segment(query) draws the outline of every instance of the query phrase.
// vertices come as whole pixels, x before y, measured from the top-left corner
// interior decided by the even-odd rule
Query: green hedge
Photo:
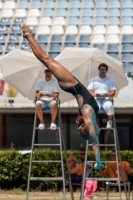
[[[30,154],[21,155],[21,154],[14,150],[6,150],[4,151],[0,151],[0,187],[3,189],[10,189],[16,187],[16,188],[20,187],[25,189],[27,184],[28,171]],[[36,177],[34,176],[41,177],[54,177],[56,173],[60,172],[61,170],[61,164],[59,163],[33,163],[31,176]],[[60,160],[60,153],[59,151],[47,149],[48,150],[35,150],[33,156],[33,160]],[[31,189],[55,189],[60,190],[62,186],[61,187],[61,183],[48,181],[44,183],[45,182],[37,182],[39,181],[33,182],[32,180],[31,185]],[[130,164],[132,168],[133,166],[133,151],[122,151],[122,160],[127,160]],[[101,160],[105,161],[110,159],[110,151],[106,150],[102,151],[101,152]],[[92,151],[88,151],[88,160],[95,160],[94,155]],[[78,159],[79,151],[67,151],[67,155],[74,154]],[[99,172],[93,169],[91,175],[93,177],[100,177]],[[129,177],[131,182],[133,183],[133,177],[130,173]],[[63,154],[64,159],[65,169],[66,171],[66,166],[65,157]],[[99,186],[104,187],[103,183],[99,183]]]

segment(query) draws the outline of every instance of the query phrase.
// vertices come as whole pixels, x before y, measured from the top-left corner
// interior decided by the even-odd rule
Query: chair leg
[[[69,189],[70,193],[73,192],[71,187],[69,183]]]
[[[106,200],[109,200],[108,191],[108,184],[106,184]]]
[[[128,200],[130,200],[130,182],[128,182]]]

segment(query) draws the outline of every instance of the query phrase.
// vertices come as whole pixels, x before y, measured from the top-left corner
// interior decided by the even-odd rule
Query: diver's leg
[[[20,24],[21,28],[22,28],[24,37],[28,38],[26,39],[28,40],[33,52],[38,59],[50,70],[57,79],[59,83],[60,86],[65,87],[73,86],[73,85],[77,84],[77,81],[68,70],[59,63],[50,57],[44,52],[35,39],[34,36],[29,28],[29,27],[24,24]]]

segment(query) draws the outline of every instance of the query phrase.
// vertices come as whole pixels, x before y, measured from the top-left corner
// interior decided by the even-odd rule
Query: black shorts
[[[82,181],[82,175],[80,176],[76,174],[70,174],[71,178],[71,182],[74,183],[81,183]]]

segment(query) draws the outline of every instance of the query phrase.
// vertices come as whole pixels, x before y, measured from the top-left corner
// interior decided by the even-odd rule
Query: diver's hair
[[[87,128],[84,122],[83,116],[80,114],[77,116],[76,122],[78,127],[79,132],[82,134],[84,134],[88,132]]]

